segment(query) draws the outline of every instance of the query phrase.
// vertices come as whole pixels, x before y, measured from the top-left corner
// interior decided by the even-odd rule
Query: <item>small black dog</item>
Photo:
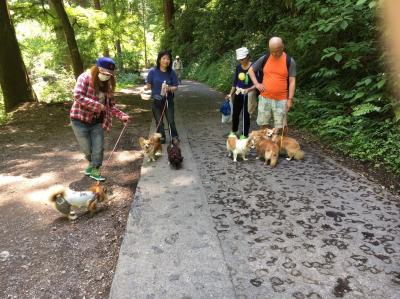
[[[168,160],[171,165],[177,169],[179,169],[183,160],[182,153],[181,155],[181,150],[179,146],[180,142],[178,138],[176,137],[174,137],[169,145],[168,144],[167,150]]]

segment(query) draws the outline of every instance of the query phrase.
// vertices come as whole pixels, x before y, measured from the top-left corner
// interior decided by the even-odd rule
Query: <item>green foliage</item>
[[[159,31],[161,17],[157,15],[161,8],[159,1],[101,0],[101,10],[94,9],[92,1],[88,1],[85,7],[77,6],[78,1],[64,1],[65,8],[75,32],[75,36],[78,43],[80,54],[86,67],[93,65],[98,57],[102,56],[105,50],[109,49],[110,55],[117,63],[121,79],[120,85],[137,83],[141,79],[135,74],[123,74],[137,72],[144,64],[144,45],[143,26],[146,27],[147,34],[146,38],[147,42],[148,60],[153,60],[159,42],[152,36],[159,36],[160,32],[153,34],[154,29]],[[61,24],[48,1],[8,0],[10,11],[13,20],[24,61],[33,87],[40,102],[64,101],[71,99],[75,80],[72,72],[71,61]],[[3,120],[3,101],[0,97],[0,114]],[[122,52],[117,53],[116,46],[117,40],[120,44]],[[145,14],[145,20],[143,20],[143,10]]]
[[[310,130],[331,143],[333,147],[359,159],[383,162],[400,175],[398,123],[394,119],[394,98],[388,87],[390,82],[385,70],[384,55],[379,37],[382,33],[376,22],[378,5],[377,1],[369,0],[270,0],[266,6],[263,0],[244,1],[215,0],[211,1],[195,0],[186,0],[178,7],[174,30],[165,34],[163,42],[165,46],[180,54],[189,66],[187,75],[191,78],[205,82],[226,92],[230,86],[235,63],[233,55],[234,49],[244,46],[249,47],[251,56],[256,59],[267,50],[267,40],[273,36],[281,36],[285,42],[286,51],[295,58],[298,70],[297,84],[304,93],[296,93],[295,108],[290,117],[296,125]]]
[[[124,88],[131,87],[134,85],[136,85],[143,84],[143,80],[140,76],[139,74],[135,73],[121,73],[123,74],[119,74],[117,80],[117,88],[119,89]]]
[[[229,91],[232,83],[234,72],[236,64],[233,53],[231,52],[226,54],[219,60],[217,62],[206,65],[207,64],[196,63],[192,64],[185,72],[187,77],[196,80],[205,82],[216,89],[223,90],[227,92]]]
[[[294,126],[306,129],[326,141],[330,143],[332,147],[352,157],[365,161],[373,161],[378,164],[383,163],[395,172],[400,175],[400,131],[397,124],[390,119],[379,120],[375,118],[367,117],[372,113],[380,114],[376,107],[369,103],[358,105],[351,114],[346,113],[346,106],[342,105],[335,109],[330,103],[322,100],[316,100],[314,94],[303,94],[296,96],[296,102],[295,109],[289,113],[289,119]]]

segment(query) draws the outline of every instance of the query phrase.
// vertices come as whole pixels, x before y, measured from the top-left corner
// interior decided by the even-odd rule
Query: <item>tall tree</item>
[[[105,39],[103,39],[101,40],[103,51],[103,56],[106,57],[110,57],[110,54],[109,49],[107,43]],[[100,0],[94,0],[94,7],[96,10],[100,10],[102,9],[101,5]]]
[[[114,42],[116,51],[117,53],[116,58],[118,67],[120,71],[124,71],[123,57],[122,53],[121,38],[121,34],[120,30],[116,30],[114,31],[115,35],[115,39]],[[118,8],[116,3],[113,1],[111,1],[112,15],[113,21],[114,19],[114,24],[119,24],[119,22],[121,18],[125,13],[126,7],[120,4],[124,4],[124,2],[119,2],[120,5]]]
[[[144,52],[144,56],[145,68],[148,68],[147,48],[146,28],[146,5],[145,0],[142,0],[141,4],[142,6],[142,18],[143,34]]]
[[[163,0],[164,19],[164,25],[166,29],[171,29],[173,26],[173,21],[175,9],[174,8],[174,4],[173,0]]]
[[[65,38],[67,42],[72,61],[73,70],[76,78],[84,71],[82,61],[77,44],[73,27],[71,25],[64,7],[62,0],[50,0],[52,3],[57,14],[61,21],[63,27]]]
[[[0,1],[0,38],[2,41],[2,45],[0,48],[0,85],[2,89],[4,97],[5,111],[9,112],[18,105],[25,102],[33,102],[38,100],[32,88],[22,57],[16,36],[15,30],[10,17],[8,8],[7,1]]]
[[[95,9],[100,10],[101,10],[101,5],[100,0],[94,0],[94,5]]]
[[[47,0],[50,8],[50,13],[47,14],[51,16],[51,25],[53,26],[58,46],[56,50],[53,54],[53,57],[62,64],[65,69],[72,70],[72,59],[70,53],[69,55],[68,46],[65,42],[65,36],[63,26],[60,19],[56,17],[56,10],[51,0]]]

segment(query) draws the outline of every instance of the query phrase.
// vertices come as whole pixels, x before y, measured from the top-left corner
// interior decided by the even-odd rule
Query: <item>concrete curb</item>
[[[163,155],[155,162],[144,162],[141,171],[141,176],[132,205],[109,297],[113,299],[130,298],[235,298],[235,292],[216,232],[199,173],[194,160],[187,138],[187,134],[180,115],[176,112],[176,121],[181,140],[181,147],[184,160],[182,169],[178,170],[171,169],[167,162],[166,145],[163,149]],[[150,132],[155,132],[154,120]]]

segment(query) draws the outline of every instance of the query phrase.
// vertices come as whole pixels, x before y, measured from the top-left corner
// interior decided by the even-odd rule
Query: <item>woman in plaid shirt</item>
[[[116,108],[114,99],[115,81],[114,75],[115,63],[111,58],[103,57],[97,60],[96,65],[89,70],[83,73],[78,77],[76,85],[74,89],[74,101],[70,113],[71,123],[73,130],[81,149],[89,163],[84,173],[97,181],[103,181],[106,179],[100,174],[100,169],[103,160],[104,144],[104,130],[109,131],[112,125],[112,116],[115,116],[125,123],[129,120],[129,116]]]

